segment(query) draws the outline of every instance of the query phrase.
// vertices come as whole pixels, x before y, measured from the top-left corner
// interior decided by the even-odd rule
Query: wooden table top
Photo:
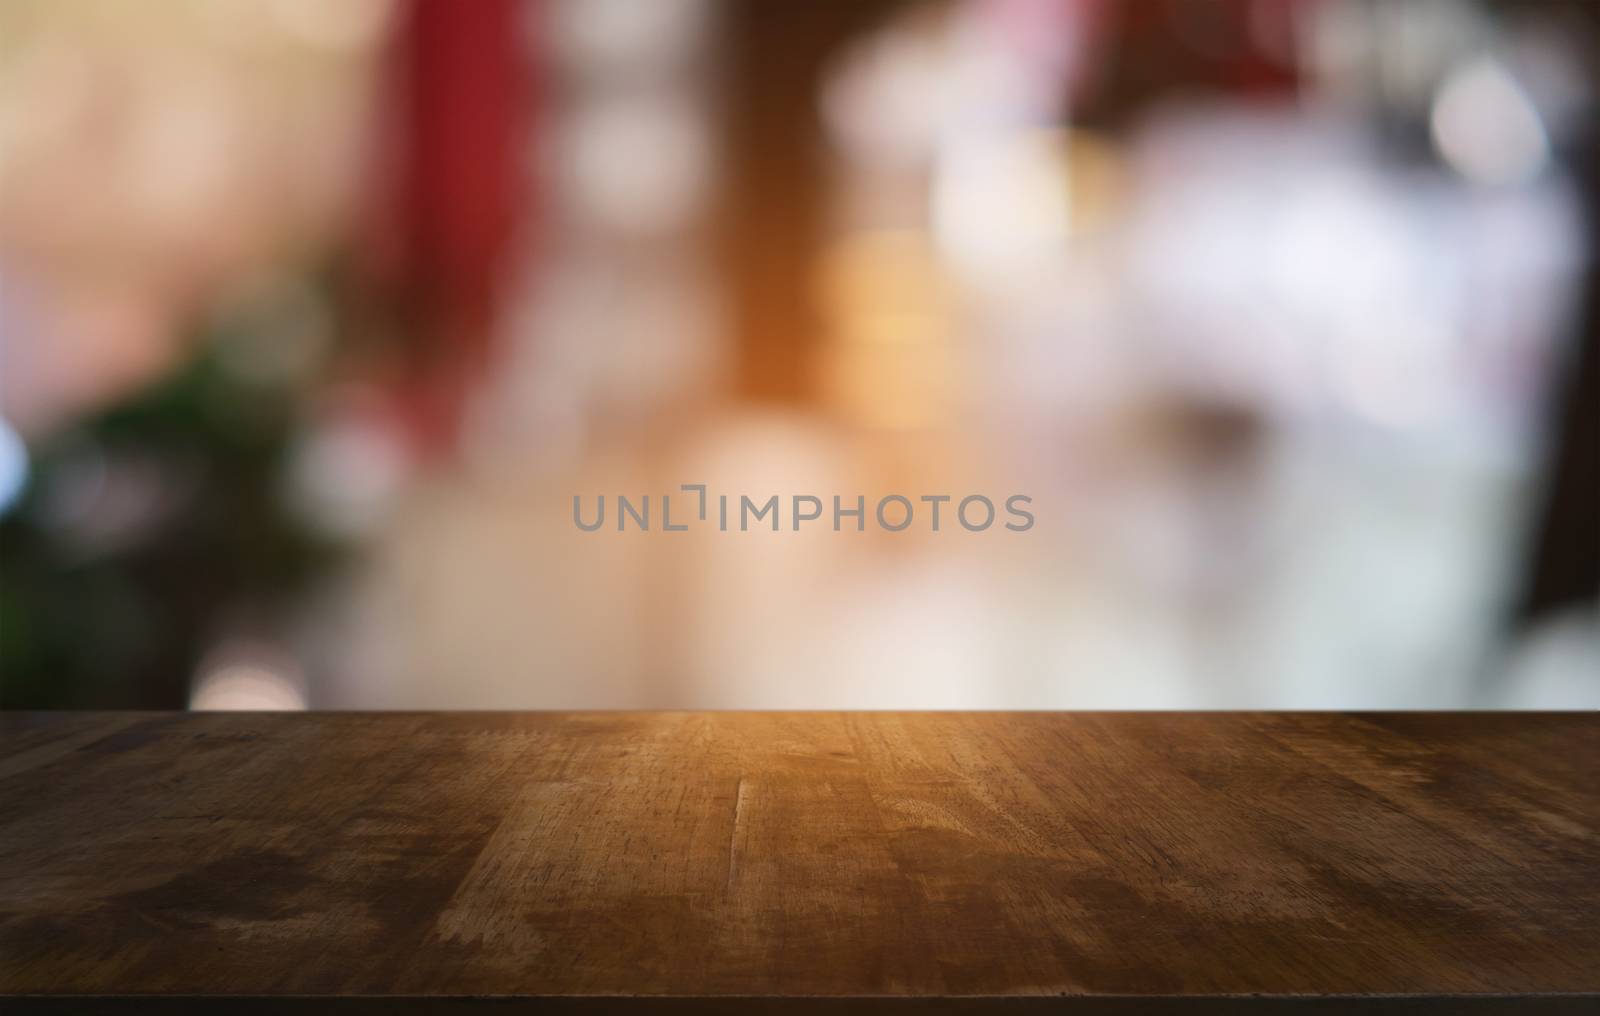
[[[88,1011],[83,994],[159,1008],[160,996],[251,996],[249,1011],[278,1011],[315,996],[345,996],[345,1011],[396,1012],[431,998],[476,1011],[543,997],[540,1011],[856,1011],[874,999],[925,1012],[918,1000],[959,999],[949,1011],[1151,1012],[1300,1011],[1310,996],[1347,996],[1334,1011],[1408,1011],[1436,999],[1449,1011],[1591,1011],[1600,983],[1600,716],[1591,714],[703,713],[160,714],[0,714],[0,990],[33,1011]]]

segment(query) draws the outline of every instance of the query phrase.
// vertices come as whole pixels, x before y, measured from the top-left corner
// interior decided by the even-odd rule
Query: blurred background
[[[1583,0],[870,0],[776,4],[717,0],[11,0],[0,6],[0,703],[9,708],[1323,708],[1600,707],[1600,389],[1600,170],[1596,114],[1600,8]],[[735,494],[1027,493],[1038,522],[1030,531],[579,532],[571,497],[660,495],[685,482]]]

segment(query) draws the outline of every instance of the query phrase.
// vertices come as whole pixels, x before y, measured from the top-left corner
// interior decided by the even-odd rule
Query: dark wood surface
[[[671,1012],[858,1010],[888,1001],[888,1011],[987,1011],[1071,1012],[1372,1011],[1600,1011],[1600,716],[1580,714],[1072,714],[447,713],[439,714],[65,714],[0,716],[0,992],[36,1011],[116,1011],[130,1003],[202,1012],[210,995],[244,996],[229,1011],[400,1011],[513,1010],[530,998],[582,1013],[652,1007]]]

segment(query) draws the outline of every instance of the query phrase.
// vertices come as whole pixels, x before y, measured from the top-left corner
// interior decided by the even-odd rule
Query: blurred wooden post
[[[847,40],[885,19],[901,0],[871,0],[859,3],[747,3],[734,1],[722,4],[726,67],[722,253],[732,291],[737,396],[755,401],[797,404],[813,401],[821,338],[819,321],[812,297],[812,268],[826,228],[827,194],[826,162],[819,103],[824,74]]]

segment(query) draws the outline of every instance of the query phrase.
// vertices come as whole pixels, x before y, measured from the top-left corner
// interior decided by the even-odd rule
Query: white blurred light
[[[1464,177],[1478,183],[1496,185],[1521,183],[1536,176],[1549,161],[1549,142],[1540,115],[1521,85],[1499,62],[1485,56],[1456,68],[1444,81],[1436,95],[1430,117],[1433,140],[1441,157]]]
[[[379,421],[352,413],[320,427],[299,443],[289,467],[287,497],[292,507],[314,526],[326,533],[347,538],[362,535],[383,519],[409,469],[409,459],[399,436]]]
[[[1038,264],[1061,252],[1070,232],[1071,214],[1068,165],[1064,152],[1064,139],[1057,132],[1035,131],[1020,135],[1005,134],[959,137],[944,145],[936,163],[933,183],[931,216],[936,243],[954,266],[984,280],[1003,278],[1017,268]]]
[[[710,165],[709,140],[705,126],[690,102],[663,95],[619,95],[575,112],[564,140],[561,169],[564,185],[576,205],[597,224],[632,233],[654,233],[679,226],[694,214],[708,188]]]
[[[1305,324],[1333,320],[1343,325],[1348,317],[1360,320],[1373,305],[1385,299],[1404,297],[1414,282],[1420,253],[1411,241],[1402,214],[1380,183],[1362,172],[1332,169],[1280,184],[1269,216],[1254,233],[1242,230],[1245,256],[1263,261],[1271,298],[1294,310]],[[1252,194],[1247,189],[1236,196],[1250,202]],[[1257,244],[1267,249],[1264,259]]]
[[[1457,385],[1454,338],[1436,322],[1420,315],[1409,318],[1403,313],[1376,314],[1365,330],[1351,330],[1339,345],[1330,349],[1330,383],[1345,408],[1377,425],[1399,428],[1417,427],[1434,421],[1447,406]]]
[[[869,164],[896,166],[917,165],[931,156],[938,135],[951,110],[950,75],[937,38],[905,31],[877,35],[849,52],[838,72],[829,76],[822,99],[822,117],[834,140],[849,154]]]
[[[24,444],[13,428],[0,418],[0,516],[4,515],[18,500],[26,485],[29,469],[27,452]]]
[[[225,643],[202,660],[193,684],[189,708],[198,711],[298,711],[307,708],[303,675],[293,659],[273,647],[247,643]]]
[[[707,0],[566,0],[551,6],[548,27],[556,53],[582,68],[601,72],[638,72],[641,67],[682,59],[692,54],[709,21]]]

